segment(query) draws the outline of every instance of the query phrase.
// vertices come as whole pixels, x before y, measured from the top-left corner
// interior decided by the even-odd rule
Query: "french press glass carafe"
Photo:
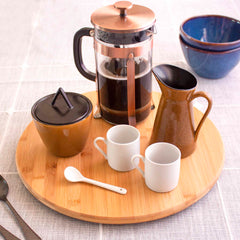
[[[118,124],[128,124],[133,125],[147,117],[151,110],[152,88],[151,72],[152,62],[153,32],[154,34],[155,15],[151,9],[126,1],[115,2],[115,5],[106,6],[96,10],[91,16],[91,21],[95,28],[82,28],[74,35],[74,58],[76,66],[82,75],[93,81],[97,81],[98,101],[102,118],[111,123]],[[96,67],[96,75],[85,68],[82,57],[82,36],[90,36],[94,37],[94,44]]]

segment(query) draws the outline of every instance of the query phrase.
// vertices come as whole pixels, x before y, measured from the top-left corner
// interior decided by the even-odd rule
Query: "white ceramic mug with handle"
[[[180,172],[180,168],[181,154],[180,150],[174,145],[169,143],[163,142],[157,142],[147,147],[145,151],[145,157],[139,154],[134,155],[131,160],[134,165],[135,163],[135,158],[140,158],[144,162],[145,168],[144,172],[137,164],[135,166],[145,179],[146,186],[152,190],[158,192],[168,192],[174,189],[178,184]]]
[[[140,160],[136,157],[134,165],[131,161],[131,157],[136,154],[140,154],[140,133],[137,128],[129,125],[121,124],[123,125],[117,125],[109,129],[107,133],[106,139],[102,137],[97,137],[94,141],[94,145],[99,152],[107,159],[109,164],[112,169],[119,171],[128,171],[134,169]],[[103,141],[107,146],[107,151],[106,153],[99,147],[97,143],[99,141]]]

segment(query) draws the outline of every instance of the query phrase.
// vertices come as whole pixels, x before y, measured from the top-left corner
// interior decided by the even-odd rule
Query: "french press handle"
[[[83,62],[82,53],[82,38],[85,36],[91,36],[91,31],[95,30],[94,29],[85,27],[76,32],[74,36],[73,47],[74,58],[75,64],[77,68],[82,75],[90,80],[95,81],[96,75],[96,74],[88,70]]]

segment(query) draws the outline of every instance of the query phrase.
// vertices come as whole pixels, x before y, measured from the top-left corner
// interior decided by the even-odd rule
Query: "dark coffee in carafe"
[[[105,6],[95,10],[91,16],[91,22],[95,28],[81,28],[74,36],[74,59],[76,66],[81,74],[88,79],[93,81],[97,81],[97,87],[98,101],[94,113],[95,119],[100,117],[109,122],[115,124],[128,124],[134,126],[140,121],[146,118],[150,112],[152,99],[151,98],[152,85],[151,76],[153,36],[156,32],[155,27],[156,18],[154,12],[149,8],[126,1],[120,1],[111,5]],[[82,51],[83,47],[82,41],[85,36],[93,37],[93,43],[95,55],[96,69],[96,74],[88,70],[83,61]]]
[[[128,113],[127,90],[127,63],[126,59],[111,59],[102,63],[97,73],[99,98],[100,107],[101,115],[104,119],[111,123],[124,124],[128,123]],[[152,90],[151,73],[150,68],[147,63],[144,59],[140,59],[137,61],[135,61],[135,101],[136,117],[136,121],[140,121],[146,118],[150,112],[151,106],[151,94]]]

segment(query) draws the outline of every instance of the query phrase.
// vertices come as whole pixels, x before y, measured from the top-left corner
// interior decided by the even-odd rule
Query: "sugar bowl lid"
[[[146,7],[139,5],[135,5],[128,1],[120,1],[112,5],[107,6],[100,8],[93,12],[91,16],[91,21],[93,25],[99,28],[104,31],[108,31],[118,33],[125,33],[136,32],[144,30],[150,28],[155,22],[155,16],[154,12],[150,9]]]
[[[92,111],[92,104],[90,100],[86,97],[82,95],[77,93],[69,92],[65,93],[63,89],[59,88],[56,94],[51,94],[44,97],[38,100],[33,106],[31,110],[31,113],[34,119],[45,124],[54,125],[65,125],[74,123],[82,120],[88,116]]]

